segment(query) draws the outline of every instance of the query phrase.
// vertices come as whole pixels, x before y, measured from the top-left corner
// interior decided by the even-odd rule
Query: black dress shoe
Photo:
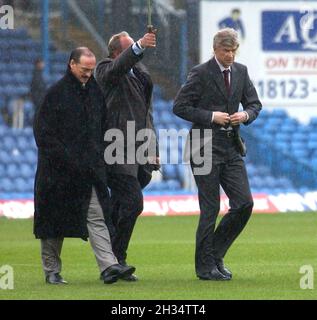
[[[135,282],[139,280],[137,276],[134,274],[127,276],[122,278],[122,280],[129,282]]]
[[[124,277],[131,276],[135,271],[135,267],[131,266],[123,266],[119,264],[116,264],[111,266],[104,271],[102,272],[101,277],[105,284],[109,284],[114,283],[118,281],[118,279],[123,279]]]
[[[219,271],[223,274],[231,279],[232,279],[232,273],[229,269],[224,266],[224,264],[223,259],[219,259],[216,261],[216,265]]]
[[[135,282],[139,280],[137,276],[134,274],[133,274],[122,278],[122,280],[129,282]],[[123,266],[127,267],[128,265],[125,260],[121,260],[120,262],[119,260],[119,264]]]
[[[200,275],[198,275],[198,278],[201,280],[221,281],[227,281],[232,279],[221,273],[218,269],[216,265],[209,271],[210,272]]]
[[[57,285],[64,284],[68,284],[68,282],[63,279],[60,275],[61,274],[58,273],[54,274],[50,274],[46,276],[46,283],[49,284]]]

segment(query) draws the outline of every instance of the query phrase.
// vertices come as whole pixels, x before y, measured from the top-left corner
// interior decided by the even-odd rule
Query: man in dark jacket
[[[239,46],[238,35],[234,29],[226,28],[218,32],[214,38],[214,57],[207,62],[193,68],[188,77],[187,81],[176,97],[174,107],[174,113],[178,116],[193,123],[190,137],[192,145],[196,144],[191,151],[191,165],[198,189],[201,214],[196,236],[196,248],[195,261],[197,278],[204,280],[228,280],[232,279],[232,274],[225,266],[223,260],[227,252],[235,240],[243,230],[252,214],[253,202],[243,156],[245,156],[245,149],[240,136],[240,124],[248,125],[254,122],[263,108],[256,91],[250,79],[246,66],[235,62],[235,56]],[[229,198],[230,209],[216,228],[216,221],[220,208],[220,184]],[[201,143],[211,130],[212,144],[210,149]],[[203,173],[199,162],[200,154],[204,155],[203,162],[205,169],[209,164],[209,169]],[[240,102],[243,107],[243,111],[239,112]]]
[[[112,283],[125,276],[130,275],[134,272],[135,267],[124,267],[119,264],[112,250],[108,226],[110,226],[109,201],[106,173],[104,167],[102,144],[103,135],[102,124],[106,109],[102,93],[92,74],[96,64],[96,59],[93,53],[87,48],[77,48],[71,53],[67,74],[49,90],[42,105],[36,113],[34,124],[34,132],[38,150],[38,165],[35,182],[35,210],[34,231],[35,237],[41,239],[41,250],[43,266],[47,283],[54,284],[66,283],[61,276],[61,261],[60,256],[64,237],[81,238],[85,240],[89,237],[104,283]]]
[[[106,130],[118,129],[123,133],[124,153],[124,163],[116,163],[109,166],[109,186],[111,190],[111,197],[116,209],[113,213],[113,218],[115,226],[115,234],[113,240],[113,250],[121,265],[126,265],[127,251],[129,243],[137,218],[143,212],[143,201],[142,188],[150,181],[139,181],[145,168],[137,162],[135,151],[132,155],[135,160],[133,164],[127,161],[129,145],[135,142],[129,142],[129,135],[128,122],[134,124],[133,135],[146,128],[154,130],[151,105],[153,84],[150,76],[141,62],[145,48],[154,48],[156,44],[156,36],[153,32],[147,34],[136,43],[125,31],[113,36],[109,43],[109,58],[99,63],[96,70],[96,79],[104,94],[107,106]],[[154,167],[159,163],[156,150],[149,158]],[[136,281],[137,277],[133,275],[125,279],[129,281]],[[136,143],[133,147],[137,150],[140,144]]]

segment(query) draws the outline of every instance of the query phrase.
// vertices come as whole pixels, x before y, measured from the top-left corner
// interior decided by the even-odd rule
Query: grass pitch
[[[194,255],[195,233],[199,217],[142,217],[138,221],[129,250],[129,263],[136,266],[140,281],[135,283],[118,282],[112,285],[105,285],[100,281],[95,259],[89,244],[77,239],[65,239],[62,256],[63,262],[63,277],[69,281],[69,286],[49,286],[44,283],[39,252],[39,241],[32,236],[32,220],[14,221],[0,218],[0,265],[11,265],[14,269],[14,290],[0,290],[0,299],[88,299],[117,300],[171,300],[178,299],[182,300],[247,299],[317,299],[316,289],[304,290],[300,288],[300,280],[303,275],[299,271],[302,265],[311,265],[317,272],[317,213],[296,213],[292,214],[264,215],[253,215],[245,230],[231,248],[225,260],[226,265],[233,271],[233,280],[229,282],[221,282],[201,281],[196,279],[194,271]]]

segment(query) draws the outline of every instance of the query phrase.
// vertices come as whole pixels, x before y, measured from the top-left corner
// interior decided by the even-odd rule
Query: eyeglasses
[[[91,69],[87,68],[86,67],[79,64],[75,64],[80,68],[81,71],[85,73],[88,72],[93,73],[95,69],[96,68]]]

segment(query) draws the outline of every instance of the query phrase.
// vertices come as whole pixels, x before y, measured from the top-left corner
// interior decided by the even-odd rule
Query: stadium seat
[[[4,178],[6,175],[6,168],[4,164],[0,163],[0,178]]]
[[[24,157],[22,152],[19,149],[15,148],[13,149],[12,149],[10,153],[9,152],[11,159],[12,163],[14,163],[18,165],[19,165],[24,161]]]
[[[177,177],[177,170],[176,165],[165,164],[167,165],[163,165],[163,176],[169,179],[176,179]]]
[[[3,149],[9,151],[13,150],[12,149],[16,147],[16,141],[13,137],[9,136],[5,136],[3,139],[2,144]]]
[[[28,191],[27,184],[26,180],[22,178],[19,177],[19,178],[14,179],[13,184],[14,182],[15,190],[16,192],[23,193]]]
[[[36,163],[37,161],[37,153],[34,151],[29,149],[24,152],[24,161],[29,164],[31,165]]]
[[[284,119],[288,118],[288,115],[286,111],[282,109],[276,109],[272,111],[271,116],[272,117],[282,119],[280,120],[284,121]]]
[[[18,178],[20,174],[18,166],[19,165],[13,164],[12,163],[7,165],[7,177],[13,179]]]
[[[8,151],[2,150],[0,150],[0,163],[5,164],[7,164],[11,162],[12,160],[10,154],[9,155]]]
[[[179,181],[174,179],[175,180],[168,180],[167,182],[167,186],[168,190],[175,191],[179,191],[177,190],[181,189],[181,185]]]
[[[313,127],[317,128],[317,117],[313,117],[310,121],[310,125]]]
[[[0,179],[0,192],[9,193],[13,192],[15,191],[15,187],[14,184],[11,179],[7,178],[2,178],[4,179]]]
[[[293,134],[292,137],[292,141],[294,141],[304,143],[307,139],[307,135],[303,133],[297,132]]]
[[[34,174],[33,170],[32,169],[31,165],[30,165],[26,163],[22,163],[20,166],[20,171],[21,177],[26,178],[24,179],[32,178]]]

